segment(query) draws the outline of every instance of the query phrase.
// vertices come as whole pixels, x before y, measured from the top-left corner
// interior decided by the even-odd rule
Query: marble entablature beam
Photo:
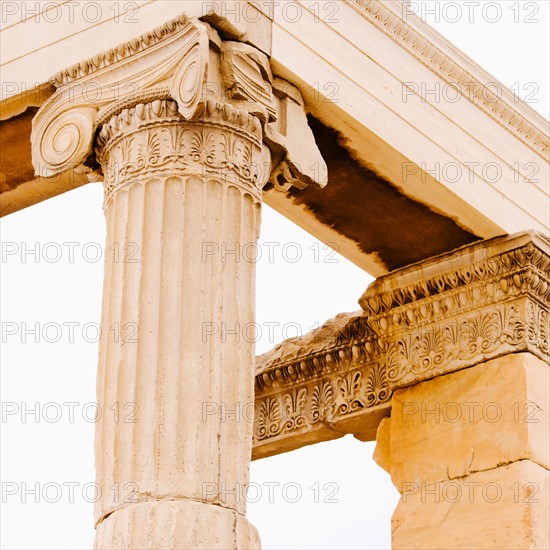
[[[466,368],[511,353],[528,352],[544,362],[549,362],[550,240],[532,231],[476,243],[396,271],[374,281],[360,299],[361,311],[340,315],[312,333],[285,341],[256,359],[255,424],[253,458],[260,458],[352,433],[362,440],[374,440],[380,419],[390,414],[392,396],[395,390]]]

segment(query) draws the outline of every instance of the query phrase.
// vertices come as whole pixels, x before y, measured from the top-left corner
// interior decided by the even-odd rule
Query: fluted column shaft
[[[97,385],[98,401],[104,413],[98,422],[96,434],[96,467],[101,496],[96,505],[96,548],[235,548],[260,547],[256,530],[245,518],[245,499],[251,453],[254,367],[254,343],[242,330],[254,321],[255,265],[241,254],[244,245],[256,243],[259,235],[261,192],[265,153],[260,122],[245,112],[209,101],[200,120],[187,123],[177,112],[177,103],[165,99],[125,109],[104,125],[97,139],[97,151],[105,177],[107,237],[101,344]]]

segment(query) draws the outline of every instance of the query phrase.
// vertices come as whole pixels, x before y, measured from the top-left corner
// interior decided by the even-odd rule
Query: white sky
[[[36,324],[76,322],[73,343],[66,328],[59,343],[35,342],[32,334],[24,346],[20,334],[7,337],[2,346],[2,400],[19,408],[40,406],[38,423],[31,414],[21,423],[21,413],[2,418],[1,465],[2,489],[1,535],[3,548],[90,549],[93,541],[92,506],[94,474],[93,459],[93,424],[82,417],[94,411],[84,406],[95,401],[95,376],[97,359],[94,326],[99,323],[102,281],[102,261],[91,261],[105,237],[101,185],[92,184],[5,218],[1,221],[2,241],[32,248],[37,243],[43,253],[46,243],[79,243],[72,263],[65,245],[60,261],[51,263],[28,255],[23,262],[21,252],[1,261],[2,322],[32,327]],[[252,463],[251,480],[261,492],[258,503],[249,504],[248,517],[259,530],[264,548],[390,548],[390,518],[398,496],[386,474],[371,461],[373,445],[347,438]],[[272,264],[264,257],[258,265],[257,300],[257,321],[261,327],[268,322],[280,322],[272,342],[265,336],[258,344],[258,354],[269,349],[284,337],[295,335],[296,324],[303,332],[340,312],[358,309],[357,300],[372,278],[339,256],[333,264],[322,244],[315,253],[315,240],[266,206],[262,228],[262,242],[281,242]],[[426,20],[504,84],[530,96],[532,106],[548,118],[548,34],[550,1],[490,2],[482,0],[474,8],[472,24],[463,2],[439,2],[438,16],[429,12],[436,2],[416,2],[426,16]],[[55,416],[55,408],[43,409],[47,403],[75,403],[73,423],[65,405],[58,422],[46,422],[45,415]],[[287,243],[298,243],[303,257],[296,263],[287,262],[281,248]],[[297,483],[303,493],[296,503],[287,502],[282,489],[286,483]],[[47,484],[45,496],[28,494],[23,504],[23,484],[32,491],[37,483],[42,492]],[[500,6],[502,17],[493,23],[497,8],[482,10],[488,3]],[[457,20],[456,5],[463,13],[455,23],[443,20],[443,15]],[[270,499],[268,483],[279,483]],[[320,502],[316,502],[313,488],[316,482]],[[294,497],[295,491],[289,485],[287,497]],[[74,499],[68,489],[74,486]]]

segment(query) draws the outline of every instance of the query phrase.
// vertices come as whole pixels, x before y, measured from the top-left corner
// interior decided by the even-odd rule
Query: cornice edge
[[[345,0],[353,9],[376,26],[446,82],[458,86],[461,93],[546,161],[550,160],[549,152],[550,136],[534,122],[529,120],[504,98],[498,96],[459,62],[451,57],[424,35],[410,25],[380,0]],[[417,18],[420,23],[424,24],[421,19]]]

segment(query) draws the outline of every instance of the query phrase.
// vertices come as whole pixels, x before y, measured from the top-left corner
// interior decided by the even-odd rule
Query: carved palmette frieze
[[[364,408],[364,404],[359,394],[359,391],[361,387],[361,371],[352,371],[337,379],[342,401],[338,408],[338,414],[345,414],[359,410]]]
[[[261,392],[268,392],[276,389],[290,387],[315,378],[320,378],[327,374],[333,376],[356,365],[361,365],[382,353],[381,343],[366,323],[366,318],[360,316],[355,323],[356,327],[360,325],[369,332],[368,336],[360,338],[350,337],[347,341],[343,341],[342,333],[348,327],[341,328],[329,322],[318,331],[323,333],[321,343],[313,342],[308,350],[307,344],[302,348],[298,348],[298,354],[287,356],[269,353],[257,358],[256,391]],[[285,341],[280,346],[285,347]]]
[[[476,308],[480,304],[496,303],[526,292],[546,304],[550,298],[550,259],[545,249],[549,244],[548,239],[542,236],[538,237],[539,245],[529,241],[522,245],[524,239],[513,235],[508,243],[512,245],[509,250],[501,250],[506,245],[496,240],[492,248],[483,249],[483,245],[473,245],[465,247],[463,254],[451,253],[442,257],[442,268],[432,276],[427,276],[419,280],[390,289],[383,288],[383,279],[374,282],[361,298],[360,304],[371,319],[371,326],[377,330],[386,330],[392,325],[414,324],[429,319],[443,317],[455,310],[462,310],[469,304]]]
[[[366,414],[371,410],[389,403],[394,389],[474,365],[493,357],[520,351],[529,351],[548,361],[548,311],[538,303],[528,298],[521,299],[452,319],[446,322],[394,335],[386,341],[377,341],[374,335],[367,341],[352,340],[314,357],[302,356],[299,361],[273,365],[256,376],[256,408],[255,443],[264,442],[269,439],[281,439],[292,433],[299,434],[314,429],[318,423],[333,427],[350,417]],[[298,407],[289,407],[289,403],[297,403],[296,396],[302,389],[302,422],[293,422]],[[276,417],[260,413],[262,407],[278,411]],[[365,317],[360,317],[364,330],[370,330]],[[334,339],[341,337],[341,331]]]
[[[144,178],[174,174],[195,175],[206,178],[212,177],[237,185],[259,198],[264,181],[262,174],[269,169],[269,157],[263,156],[260,123],[256,118],[227,104],[220,104],[209,100],[200,121],[188,122],[179,114],[177,102],[170,100],[156,100],[146,104],[139,104],[112,117],[102,128],[96,140],[96,158],[102,163],[105,179],[105,199],[107,204],[115,192]]]
[[[367,378],[365,383],[366,387],[365,396],[366,394],[366,406],[370,407],[387,401],[390,396],[390,390],[387,372],[387,368],[379,363],[375,363],[368,371]]]
[[[281,408],[281,404],[277,398],[266,397],[259,405],[256,413],[255,411],[255,430],[256,428],[255,439],[260,440],[276,436],[282,431],[283,427]]]
[[[300,428],[306,425],[306,419],[303,413],[306,399],[306,388],[296,388],[283,395],[283,399],[285,416],[284,432],[288,432]]]
[[[314,385],[311,394],[311,405],[310,403],[311,419],[311,423],[324,422],[329,422],[333,419],[335,411],[335,406],[334,392],[331,380],[325,380]]]
[[[547,329],[544,325],[546,311],[537,303],[525,298],[516,301],[488,308],[451,319],[444,323],[431,325],[401,334],[399,338],[392,338],[387,347],[387,376],[392,388],[401,387],[412,384],[431,377],[474,365],[489,358],[520,351],[529,351],[544,359],[548,354],[546,333]]]
[[[283,439],[288,436],[307,432],[318,425],[337,426],[339,422],[359,415],[374,407],[388,403],[390,395],[384,365],[374,363],[343,373],[339,376],[330,376],[313,380],[286,390],[268,394],[257,394],[255,402],[255,419],[254,442],[259,443],[274,439]]]
[[[284,342],[257,359],[256,390],[257,406],[267,398],[280,404],[280,424],[284,423],[284,395],[299,388],[306,388],[304,411],[307,424],[292,428],[295,434],[303,434],[322,423],[335,429],[345,419],[373,411],[390,401],[393,390],[511,353],[530,352],[549,363],[549,335],[550,241],[545,237],[532,231],[466,246],[452,253],[428,260],[380,278],[371,285],[361,299],[364,311],[351,314],[342,314],[313,333]],[[271,436],[264,430],[255,432],[256,442],[265,441],[271,437],[277,442],[286,436],[282,429]]]

